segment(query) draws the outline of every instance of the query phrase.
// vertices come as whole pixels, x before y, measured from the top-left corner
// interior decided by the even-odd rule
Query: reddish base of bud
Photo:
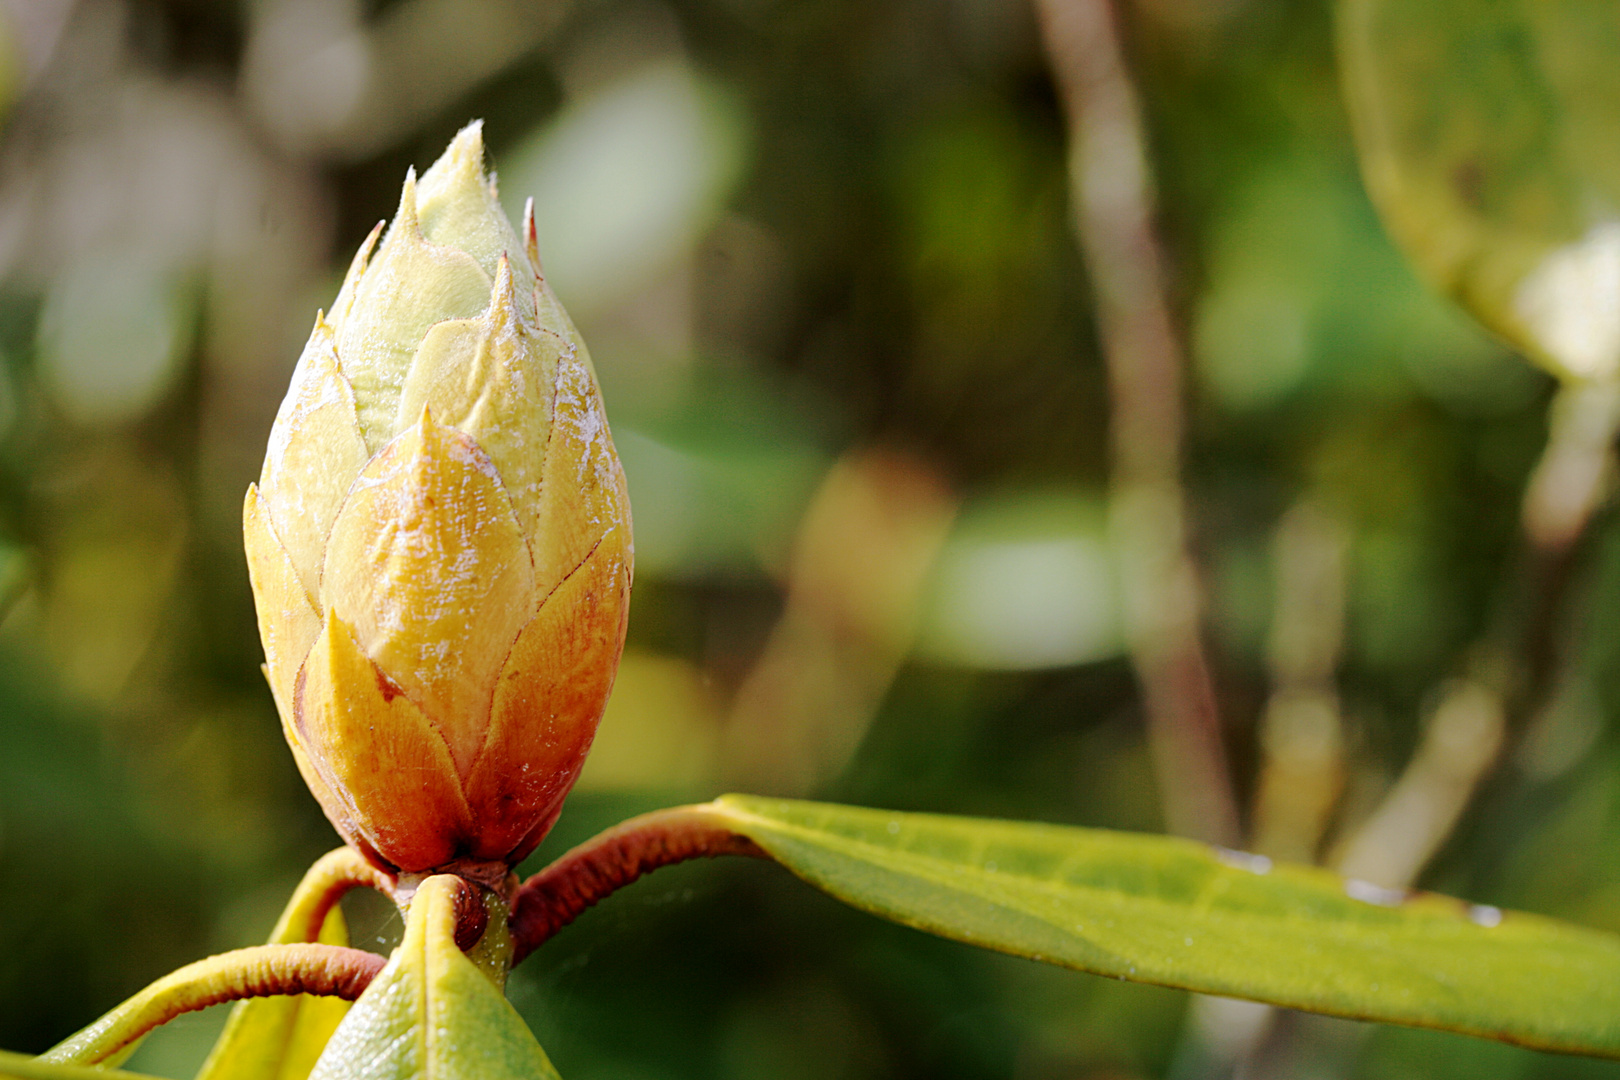
[[[394,883],[390,894],[402,907],[407,905],[422,881],[437,875],[452,875],[485,888],[510,901],[518,887],[517,877],[509,864],[503,861],[459,859],[430,871],[415,873],[396,873],[392,875]]]

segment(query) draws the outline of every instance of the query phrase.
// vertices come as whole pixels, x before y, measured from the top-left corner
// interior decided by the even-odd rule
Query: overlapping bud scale
[[[578,334],[538,273],[531,221],[519,240],[483,173],[481,134],[473,124],[419,180],[407,177],[398,213],[379,244],[380,225],[357,254],[328,317],[318,317],[273,428],[260,482],[246,493],[244,529],[269,679],[299,769],[334,824],[360,851],[391,873],[452,869],[492,879],[529,852],[550,827],[581,765],[607,697],[622,646],[632,565],[629,506],[590,362]]]

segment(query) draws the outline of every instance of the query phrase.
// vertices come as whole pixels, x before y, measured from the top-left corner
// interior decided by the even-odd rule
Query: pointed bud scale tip
[[[536,274],[543,277],[543,271],[538,250],[538,243],[534,213],[534,202],[532,197],[526,197],[522,231],[527,254]]]
[[[510,260],[503,254],[497,267],[497,272],[491,294],[490,305],[487,318],[491,327],[513,325],[521,319],[521,314],[517,306],[517,300]]]
[[[557,816],[595,733],[621,652],[632,570],[629,506],[593,371],[576,331],[541,279],[531,199],[517,231],[499,208],[493,171],[486,174],[481,124],[473,122],[421,176],[408,169],[392,225],[378,224],[354,255],[337,296],[316,323],[272,431],[263,473],[244,506],[244,524],[269,680],[300,770],[337,830],[372,863],[389,874],[455,873],[495,881],[537,845]]]
[[[420,229],[418,219],[417,180],[414,166],[409,166],[407,172],[392,229],[404,232],[408,231],[420,236]]]
[[[434,183],[441,182],[446,175],[453,174],[466,178],[482,177],[484,165],[484,147],[482,137],[483,121],[473,120],[458,131],[444,152],[423,176],[424,180]]]
[[[367,268],[372,253],[385,228],[386,221],[378,221],[355,254],[338,293],[331,307],[331,322],[340,327],[353,302],[356,285]]]

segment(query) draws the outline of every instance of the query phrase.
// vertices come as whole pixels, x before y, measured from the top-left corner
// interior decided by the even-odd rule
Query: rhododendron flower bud
[[[583,761],[611,688],[623,642],[632,565],[630,511],[595,378],[582,340],[540,275],[530,216],[519,239],[483,171],[480,127],[466,128],[420,180],[408,174],[397,215],[379,244],[380,225],[357,254],[329,314],[318,316],[274,425],[260,480],[245,496],[245,540],[270,684],[300,771],[338,831],[370,860],[391,873],[455,872],[494,883],[550,829]]]

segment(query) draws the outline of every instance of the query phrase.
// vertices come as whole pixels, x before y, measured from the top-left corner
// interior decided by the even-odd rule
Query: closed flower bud
[[[269,680],[298,768],[339,832],[372,861],[393,874],[448,870],[493,882],[533,849],[550,828],[582,764],[610,690],[623,643],[632,564],[629,504],[592,369],[579,336],[538,272],[531,216],[516,235],[483,172],[480,128],[466,128],[420,180],[407,176],[398,213],[379,244],[380,225],[357,254],[328,316],[318,316],[272,430],[263,470],[244,505],[245,540]]]

